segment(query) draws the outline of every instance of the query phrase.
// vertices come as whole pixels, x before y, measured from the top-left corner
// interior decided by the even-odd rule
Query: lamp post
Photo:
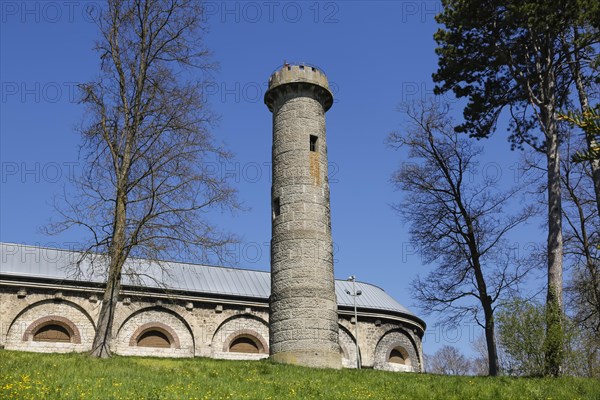
[[[348,281],[352,281],[352,292],[346,290],[346,294],[353,296],[354,305],[355,333],[356,353],[357,369],[361,369],[361,359],[359,349],[358,325],[356,298],[362,294],[361,290],[356,291],[355,281],[356,283],[356,277],[353,275],[348,278]]]

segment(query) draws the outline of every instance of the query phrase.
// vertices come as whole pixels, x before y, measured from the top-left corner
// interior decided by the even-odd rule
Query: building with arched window
[[[254,360],[269,357],[269,315],[270,273],[261,271],[148,260],[129,260],[126,265],[122,290],[113,325],[112,351],[121,355],[177,357],[206,357],[242,360]],[[90,256],[80,262],[80,252],[5,243],[0,243],[0,346],[12,350],[47,352],[85,352],[91,349],[103,293],[100,264],[106,259],[101,255]],[[357,355],[355,333],[358,328],[358,345],[363,367],[395,371],[423,371],[423,365],[421,341],[425,330],[424,322],[388,295],[382,288],[358,281],[355,288],[362,293],[357,297],[358,325],[354,319],[354,298],[347,293],[352,290],[352,282],[335,280],[335,289],[337,300],[340,351],[344,367],[355,368]],[[79,269],[76,275],[74,267],[79,261]]]

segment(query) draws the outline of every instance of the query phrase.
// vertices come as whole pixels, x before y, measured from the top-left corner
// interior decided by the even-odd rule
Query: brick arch
[[[137,328],[135,332],[132,335],[129,344],[131,346],[136,346],[138,338],[144,333],[149,330],[156,330],[166,335],[170,339],[171,347],[178,349],[181,347],[179,338],[176,332],[169,326],[160,322],[149,322]]]
[[[81,344],[81,336],[78,328],[73,322],[66,318],[60,316],[54,315],[47,316],[42,317],[31,323],[25,331],[23,335],[23,341],[30,341],[37,330],[43,327],[48,325],[53,324],[59,325],[65,328],[69,333],[71,338],[70,342],[76,344]]]
[[[140,313],[148,311],[162,311],[174,315],[185,324],[187,328],[191,330],[191,326],[183,316],[181,313],[181,307],[167,303],[157,304],[149,304],[143,301],[133,301],[130,305],[126,306],[130,313],[115,315],[115,320],[114,322],[115,326],[119,326],[119,329],[131,318]]]
[[[354,336],[350,330],[341,324],[338,324],[339,330],[344,332],[350,339],[355,347],[356,347],[356,340]],[[340,340],[340,347],[343,351],[346,358],[349,358],[348,349],[342,348],[342,344]],[[359,348],[359,353],[360,351],[360,346]]]
[[[343,325],[338,323],[338,325],[339,329],[344,331],[351,339],[354,342],[352,343],[356,343],[356,340],[354,336],[353,332],[351,332],[348,328]]]
[[[231,315],[224,319],[220,322],[219,323],[217,330],[221,328],[224,325],[232,320],[245,318],[246,319],[251,319],[261,323],[268,328],[268,324],[265,319],[253,314],[244,313],[240,313],[240,314]]]
[[[235,358],[254,359],[263,358],[267,356],[270,350],[269,343],[269,327],[265,320],[255,315],[240,313],[224,319],[213,332],[210,344],[212,351],[212,356],[216,358]],[[233,340],[245,335],[250,336],[257,342],[257,347],[263,347],[264,351],[251,355],[243,353],[229,352],[229,348]]]
[[[261,334],[251,329],[242,329],[229,335],[224,342],[223,347],[223,352],[228,352],[230,346],[232,342],[238,338],[243,337],[249,337],[254,340],[260,345],[259,352],[261,354],[268,353],[269,351],[268,345],[267,343]]]
[[[379,339],[376,346],[378,346],[383,339],[387,336],[393,333],[398,333],[404,336],[409,340],[412,347],[417,354],[417,345],[414,340],[414,338],[403,329],[401,328],[395,328],[393,329],[387,330]]]
[[[163,305],[157,306],[143,307],[133,312],[125,317],[120,324],[117,333],[117,337],[123,328],[130,320],[136,316],[145,312],[153,311],[164,312],[172,315],[178,319],[185,327],[191,336],[192,342],[193,347],[195,348],[195,338],[191,326],[186,319],[177,312]],[[174,333],[175,333],[173,329],[162,323],[157,322],[155,323],[168,328]],[[133,337],[138,330],[136,330],[132,336]],[[179,349],[179,337],[178,340],[178,347]],[[170,331],[166,331],[163,333],[167,333]],[[174,339],[178,335],[175,334]]]
[[[352,332],[348,328],[343,325],[338,323],[340,333],[340,337],[339,342],[342,353],[342,357],[348,361],[341,360],[343,361],[343,366],[347,368],[356,368],[356,340]],[[360,357],[362,354],[362,350],[359,343],[359,347],[358,351]],[[345,341],[345,337],[349,338],[351,343],[342,343]]]
[[[375,358],[374,363],[376,368],[381,369],[386,369],[385,365],[389,363],[390,354],[395,349],[402,348],[407,356],[409,361],[406,365],[414,370],[420,370],[420,356],[418,348],[413,337],[401,328],[396,328],[387,331],[381,336],[375,348]]]
[[[68,305],[72,307],[82,313],[90,323],[95,332],[96,328],[96,324],[94,320],[87,311],[83,307],[76,303],[72,301],[66,299],[62,299],[58,301],[55,299],[44,299],[27,305],[21,310],[13,317],[7,331],[8,333],[17,320],[27,312],[41,305],[51,303],[58,303]]]
[[[124,355],[168,357],[194,357],[196,351],[194,334],[186,320],[176,312],[166,307],[154,305],[153,306],[143,307],[128,313],[117,330],[116,339],[113,346],[115,354]],[[155,330],[166,336],[170,343],[169,347],[160,348],[137,346],[137,341],[143,333],[149,330]]]
[[[229,317],[220,322],[216,329],[214,331],[211,341],[214,341],[215,337],[221,329],[223,327],[227,324],[233,321],[237,320],[250,319],[260,323],[268,329],[268,323],[263,319],[257,316],[249,314],[238,314]]]

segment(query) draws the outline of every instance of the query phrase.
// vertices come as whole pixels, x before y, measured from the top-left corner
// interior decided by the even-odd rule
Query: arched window
[[[229,348],[229,352],[248,353],[257,354],[261,352],[262,347],[256,339],[248,335],[238,337],[232,341]]]
[[[54,321],[48,324],[43,325],[37,329],[33,335],[33,341],[50,342],[63,342],[67,343],[71,342],[71,334],[68,328]]]
[[[390,356],[389,357],[388,362],[398,364],[405,365],[409,365],[409,361],[408,352],[402,347],[396,347],[390,352]]]
[[[156,329],[148,329],[139,336],[137,340],[137,347],[169,348],[171,347],[171,341],[170,337],[166,333]]]

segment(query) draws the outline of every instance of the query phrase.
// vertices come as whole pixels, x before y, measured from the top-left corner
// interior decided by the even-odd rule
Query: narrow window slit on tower
[[[318,137],[314,135],[310,135],[310,151],[312,152],[316,152],[317,150],[317,143]]]
[[[273,200],[273,217],[275,217],[279,216],[281,211],[280,202],[280,198],[278,197]]]

